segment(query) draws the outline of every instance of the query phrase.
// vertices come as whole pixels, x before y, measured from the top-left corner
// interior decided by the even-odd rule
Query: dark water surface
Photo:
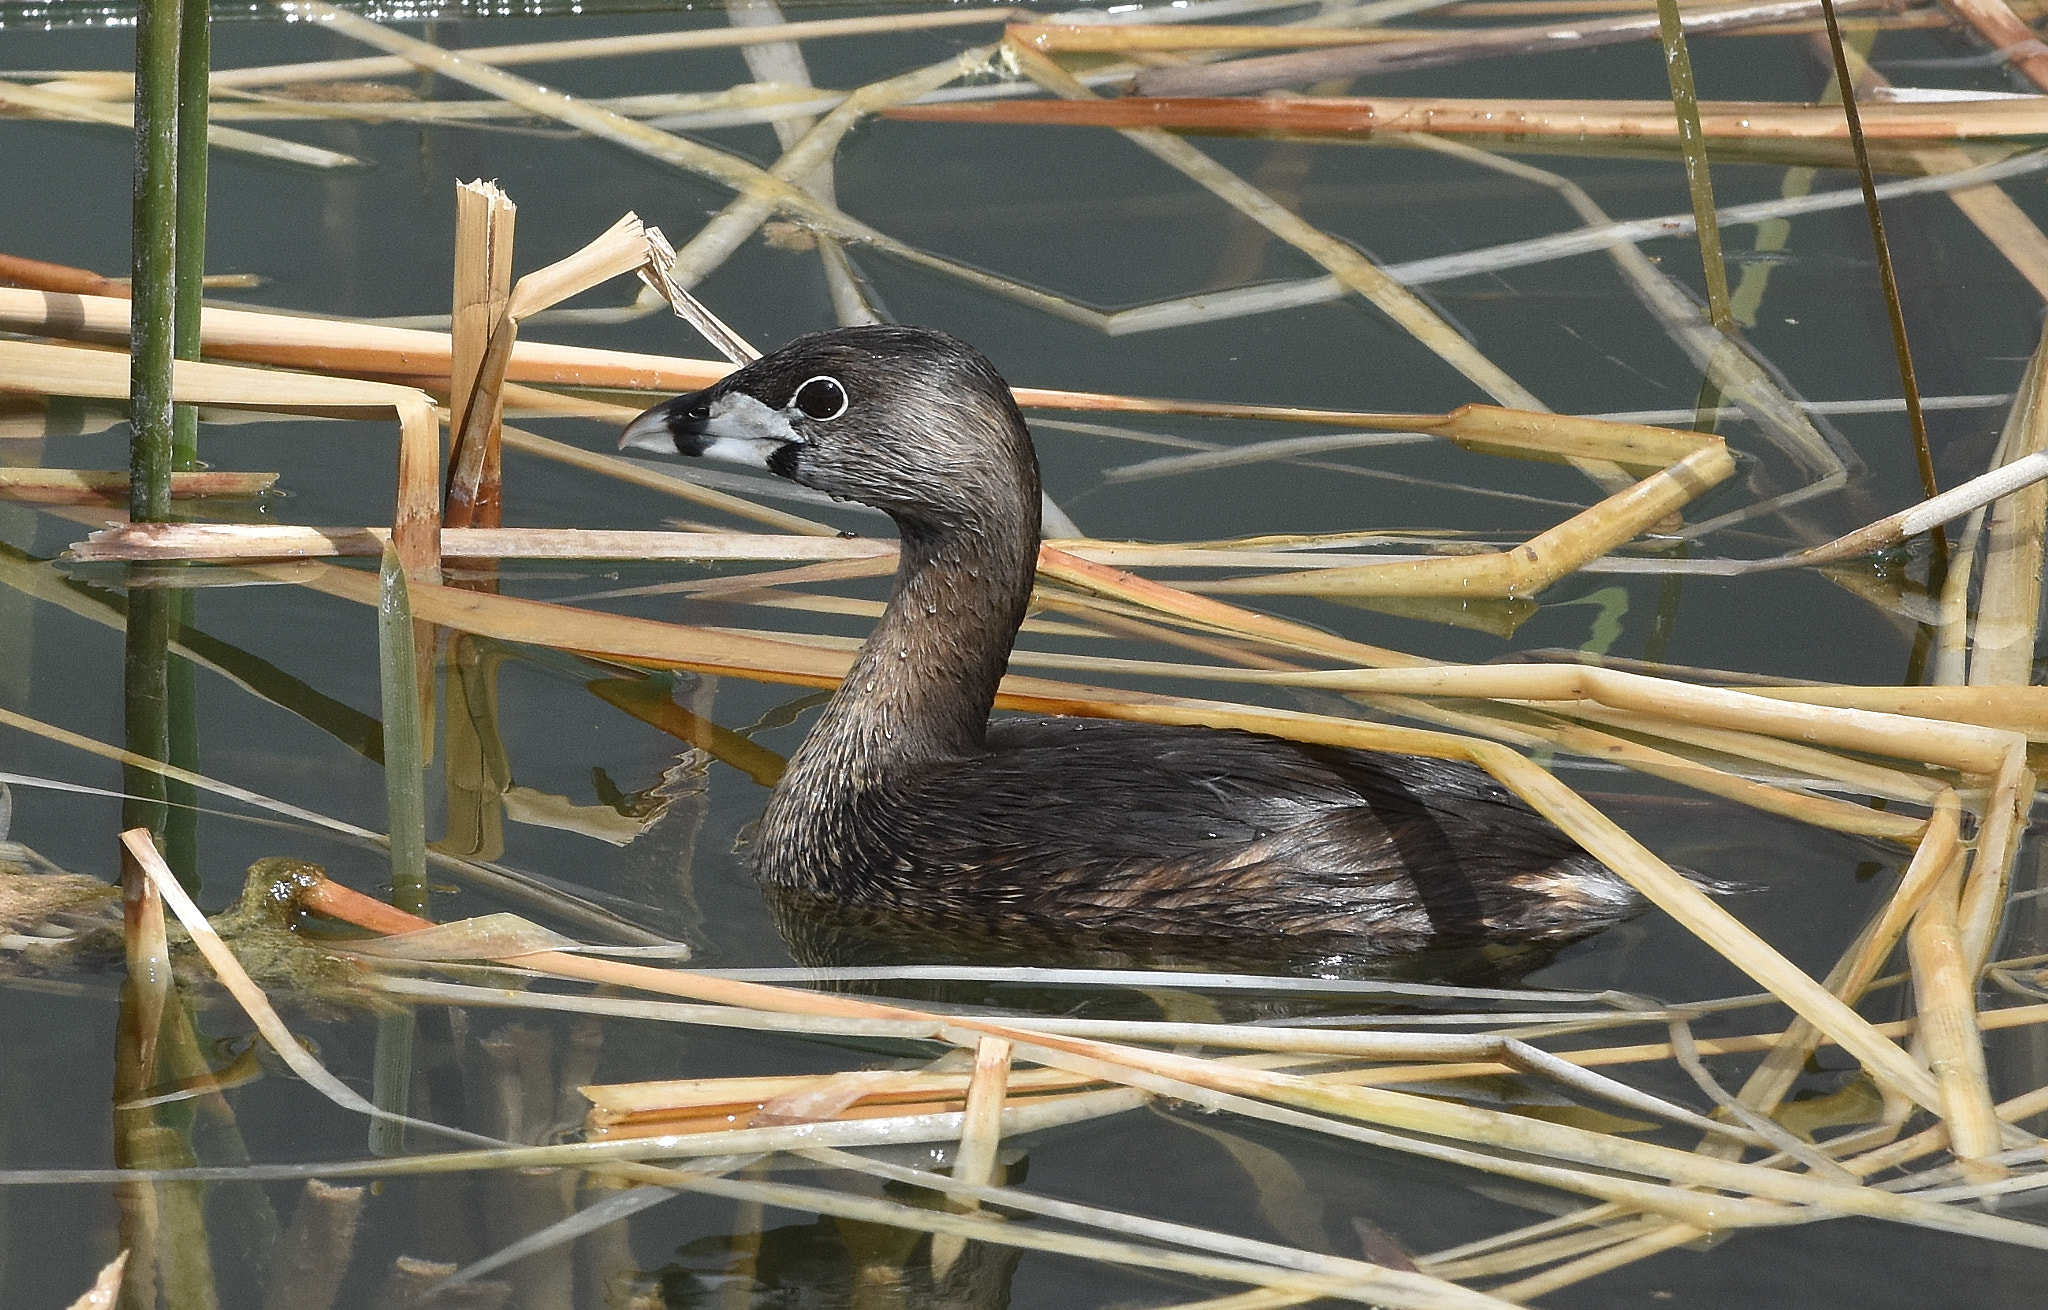
[[[215,152],[208,268],[265,279],[219,300],[370,319],[446,312],[455,181],[492,177],[518,202],[518,271],[565,255],[631,209],[682,244],[730,193],[617,148],[528,123],[486,128],[335,123],[241,124],[370,160],[367,168],[322,174]],[[897,239],[1105,309],[1321,271],[1131,144],[1092,130],[877,121],[857,129],[836,157],[838,204]],[[713,763],[702,790],[623,846],[590,835],[675,763],[677,743],[587,690],[604,669],[543,652],[481,644],[516,796],[498,858],[693,946],[705,967],[782,966],[791,957],[733,846],[766,797],[742,772]],[[1572,1198],[1275,1127],[1168,1107],[1031,1137],[1010,1176],[1044,1193],[1355,1257],[1355,1218],[1426,1254],[1572,1208]],[[873,253],[855,253],[888,314],[977,342],[1015,384],[1349,409],[1441,411],[1485,397],[1360,299],[1114,338]],[[634,1218],[563,1300],[522,1276],[521,1306],[1163,1306],[1235,1289],[1048,1255],[977,1251],[948,1296],[930,1296],[906,1236],[780,1209],[752,1219],[728,1200],[684,1195]],[[1916,619],[1812,571],[1729,580],[1587,573],[1552,586],[1511,636],[1358,605],[1281,600],[1269,607],[1360,640],[1456,661],[1558,647],[1808,679],[1887,685],[1916,677]],[[1571,470],[1418,444],[1318,457],[1409,481],[1276,462],[1157,480],[1105,484],[1102,470],[1176,451],[1131,437],[1043,424],[1036,430],[1048,491],[1090,536],[1165,540],[1403,528],[1522,538],[1595,496]],[[374,831],[385,825],[382,772],[344,739],[379,707],[373,612],[304,588],[255,586],[199,592],[192,627],[232,657],[197,672],[200,772]],[[2031,1251],[1860,1220],[1753,1232],[1652,1258],[1544,1298],[1553,1306],[2018,1306],[2036,1298],[2048,1261]],[[1800,966],[1823,974],[1893,883],[1901,852],[1565,759],[1559,769],[1670,862],[1756,887],[1734,909]],[[1601,254],[1435,283],[1424,294],[1502,367],[1559,412],[1599,413],[1690,408],[1701,377]],[[1580,220],[1546,187],[1421,150],[1206,137],[1203,150],[1389,264],[1563,231]],[[122,574],[106,567],[37,568],[87,531],[77,517],[0,504],[7,578],[44,578],[52,591],[0,587],[0,705],[104,743],[122,740]],[[58,971],[39,983],[0,983],[0,1161],[8,1168],[106,1165],[116,992],[108,973]],[[1923,391],[1934,397],[2011,392],[2038,337],[2039,299],[1944,197],[1924,195],[1887,206]],[[599,1041],[595,1081],[807,1072],[852,1067],[875,1053],[731,1030],[422,1010],[414,1111],[490,1130],[480,1039],[513,1021],[547,1037],[564,1068],[578,1040]],[[1897,397],[1900,389],[1861,210],[1795,219],[1748,336],[1801,397],[1822,401]],[[129,140],[119,129],[0,121],[0,250],[120,275],[128,266]],[[389,522],[396,444],[393,424],[295,420],[205,427],[202,457],[215,468],[282,470],[284,495],[230,512],[322,526]],[[530,1228],[504,1179],[388,1183],[372,1196],[342,1305],[365,1305],[394,1255],[473,1260]],[[106,1187],[0,1189],[0,1307],[66,1305],[118,1246],[118,1213]],[[1753,983],[1655,913],[1565,952],[1526,981],[1691,1002],[1755,991]],[[1919,497],[1904,417],[1888,412],[1832,420],[1865,469],[1802,515],[1711,538],[1702,552],[1755,557],[1822,540]],[[1358,89],[1387,94],[1662,97],[1657,50],[1643,45],[1365,79]],[[834,321],[816,256],[755,238],[697,289],[735,329],[764,348]],[[212,796],[197,829],[206,908],[231,901],[244,866],[269,854],[317,861],[360,888],[382,886],[382,857],[305,826],[268,827]],[[508,453],[507,524],[643,529],[702,514],[656,494]],[[363,1121],[275,1072],[228,1093],[250,1159],[318,1162],[364,1156]],[[133,36],[94,7],[0,5],[0,71],[127,67]],[[107,795],[16,785],[11,837],[70,870],[113,877],[120,804]],[[721,8],[555,7],[542,16],[444,18],[434,39],[471,46],[725,23]],[[1703,95],[1811,101],[1826,78],[1802,36],[1697,41]],[[720,89],[749,76],[733,49],[523,68],[525,75],[589,96]],[[1689,208],[1677,161],[1531,153],[1621,219]],[[811,42],[815,84],[843,89],[994,38],[994,28]],[[680,678],[674,698],[784,754],[806,731],[797,688]],[[260,1306],[260,1208],[226,1188],[210,1201],[220,1305]],[[686,565],[505,566],[506,594],[563,600],[712,573]],[[647,595],[591,602],[651,618],[859,635],[867,620]],[[366,54],[312,26],[238,20],[216,28],[217,67]],[[0,727],[0,771],[113,792],[123,785],[114,762]],[[86,415],[83,433],[0,440],[0,462],[111,469],[126,463],[127,427]],[[1982,472],[2006,408],[1999,404],[1934,411],[1929,426],[1942,485]],[[527,337],[660,353],[708,353],[666,313],[625,322],[537,324]],[[925,995],[1098,1015],[1161,1016],[1148,993],[951,987]],[[368,1090],[375,1022],[295,1014],[330,1069]],[[1744,473],[1687,513],[1700,519],[1756,500],[1741,477],[1798,480],[1751,423],[1726,425]],[[1151,416],[1101,421],[1139,434],[1231,444],[1320,430]],[[1774,198],[1789,184],[1784,167],[1728,163],[1713,176],[1723,204]],[[1882,36],[1877,59],[1965,54],[1952,38],[1909,32]],[[2003,1096],[2048,1082],[2011,1041],[1993,1051]],[[696,134],[765,165],[778,147],[758,124]],[[523,419],[520,425],[595,450],[616,434],[593,421]],[[1663,240],[1644,247],[1664,273],[1699,288],[1697,247]],[[1830,1050],[1809,1071],[1801,1096],[1837,1091],[1853,1065]],[[1898,78],[2003,89],[1996,71],[1944,70]],[[436,899],[443,918],[503,907],[466,887]],[[198,1020],[207,1038],[242,1035],[241,1014],[217,1003]],[[1260,1015],[1344,1011],[1341,998],[1261,1002]],[[854,532],[880,530],[856,509],[791,506]],[[1756,228],[1728,229],[1731,277],[1742,277]],[[2006,187],[2036,219],[2048,217],[2040,179]],[[1703,1099],[1674,1069],[1647,1080],[1690,1105]],[[1702,1033],[1756,1031],[1780,1012],[1750,1012]],[[1895,988],[1864,1007],[1887,1020],[1908,1004]],[[574,303],[625,304],[624,280]],[[263,1200],[288,1213],[297,1185],[273,1184]],[[1101,651],[1104,643],[1040,638],[1038,647]],[[1113,653],[1170,660],[1174,651],[1129,644]],[[872,12],[819,4],[792,18]],[[879,582],[836,591],[879,599]]]

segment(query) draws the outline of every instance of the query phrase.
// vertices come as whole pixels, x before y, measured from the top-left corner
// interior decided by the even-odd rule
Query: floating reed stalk
[[[2044,49],[2034,30],[2012,10],[2005,0],[1946,0],[1945,7],[1969,25],[1979,37],[1995,51],[2002,53],[2015,70],[2038,88],[2048,92],[2048,49]]]
[[[0,105],[63,121],[81,121],[132,129],[136,121],[131,107],[110,105],[87,97],[0,81]],[[223,126],[211,126],[207,132],[208,143],[217,148],[251,154],[274,161],[322,169],[361,167],[364,161],[345,154]]]
[[[1545,408],[1539,400],[1446,323],[1428,305],[1392,279],[1355,248],[1312,226],[1184,141],[1165,132],[1134,124],[1122,130],[1128,140],[1189,176],[1238,211],[1327,268],[1340,282],[1366,299],[1501,404],[1535,411]],[[1012,44],[1007,49],[1026,74],[1063,99],[1054,103],[1090,106],[1106,103],[1049,58],[1030,47]]]
[[[1658,17],[1635,16],[1577,22],[1563,26],[1492,28],[1361,48],[1242,59],[1218,65],[1149,69],[1135,78],[1135,94],[1148,97],[1240,95],[1377,72],[1439,66],[1478,58],[1516,56],[1582,49],[1658,36],[1663,25],[1660,5]],[[1817,15],[1816,0],[1785,0],[1781,3],[1728,7],[1685,15],[1684,28],[1694,32],[1725,31]],[[1859,8],[1874,5],[1878,0],[1857,0]]]
[[[1339,137],[1418,132],[1517,137],[1557,136],[1676,142],[1678,131],[1669,100],[1535,100],[1391,97],[1130,97],[1106,101],[1023,100],[901,106],[885,114],[898,119],[1288,134]],[[2029,137],[2048,134],[2048,107],[2029,99],[1984,102],[1868,105],[1861,110],[1861,126],[1870,141],[1945,144],[1964,137]],[[1702,132],[1708,140],[1847,141],[1848,131],[1839,109],[1780,103],[1701,102]]]
[[[559,62],[777,42],[1005,23],[1024,11],[1006,7],[982,7],[787,23],[773,32],[739,26],[497,46],[465,48],[460,52],[464,60],[502,67],[535,62]],[[328,82],[370,79],[412,72],[416,64],[394,55],[221,70],[212,75],[214,88],[270,86],[301,82]]]

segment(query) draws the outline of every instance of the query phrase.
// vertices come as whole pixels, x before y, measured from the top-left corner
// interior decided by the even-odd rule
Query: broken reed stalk
[[[180,922],[221,983],[247,1015],[267,1043],[296,1075],[339,1106],[374,1118],[396,1119],[452,1139],[485,1146],[501,1145],[491,1139],[459,1129],[416,1120],[381,1109],[365,1099],[321,1065],[292,1034],[259,987],[246,974],[232,952],[168,868],[145,829],[131,829],[121,834],[123,850],[133,859]]]
[[[455,528],[499,526],[501,509],[499,436],[503,409],[499,387],[479,376],[495,337],[505,332],[511,282],[516,206],[493,182],[473,181],[456,186],[456,229],[450,366],[448,479],[442,523]]]
[[[281,379],[278,374],[200,362],[177,361],[173,368],[173,390],[166,398],[201,404],[374,416],[395,413],[400,422],[399,495],[392,536],[412,578],[438,577],[439,487],[439,425],[432,402],[418,390],[381,383],[305,375]],[[0,341],[0,372],[18,389],[46,394],[114,399],[128,395],[129,379],[125,360],[107,352],[53,347],[32,342]]]
[[[2025,687],[2031,680],[2041,594],[2040,561],[2048,512],[2048,485],[2034,483],[1990,505],[1984,569],[1977,613],[1970,628],[1968,682],[1973,685]],[[2048,452],[2048,331],[2044,331],[2012,408],[1995,457],[1996,466],[2006,467]]]
[[[572,255],[510,284],[515,207],[493,184],[471,183],[459,189],[459,230],[469,235],[458,241],[456,308],[451,336],[451,450],[444,521],[450,528],[496,528],[501,521],[501,452],[507,374],[523,319],[637,266],[647,258],[647,237],[636,215],[629,212],[604,233]]]
[[[647,261],[638,271],[639,278],[646,287],[668,304],[675,315],[688,323],[720,354],[737,368],[760,357],[760,352],[722,321],[677,278],[678,254],[658,227],[647,231]]]

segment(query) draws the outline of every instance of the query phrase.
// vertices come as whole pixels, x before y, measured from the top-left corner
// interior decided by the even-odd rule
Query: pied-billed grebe
[[[621,446],[733,460],[889,513],[900,529],[901,555],[893,593],[882,618],[772,794],[755,843],[758,876],[775,886],[887,911],[1201,939],[1281,941],[1375,951],[1452,943],[1561,940],[1626,919],[1642,902],[1623,881],[1480,770],[1462,763],[1300,744],[1255,733],[1066,718],[987,716],[1031,595],[1040,522],[1040,478],[1028,430],[1005,382],[978,351],[938,331],[877,325],[809,334],[704,389],[647,410],[626,429]]]

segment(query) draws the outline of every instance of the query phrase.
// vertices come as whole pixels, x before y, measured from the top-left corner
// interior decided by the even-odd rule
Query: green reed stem
[[[152,760],[167,761],[170,754],[170,720],[168,702],[168,652],[172,596],[160,588],[130,586],[128,596],[125,630],[123,694],[124,738],[128,751]],[[166,828],[166,785],[161,772],[124,764],[122,828],[145,827],[161,842]],[[190,875],[180,870],[181,882]]]
[[[408,587],[396,551],[387,545],[382,560],[378,626],[381,695],[384,724],[384,756],[394,905],[423,916],[428,910],[425,795],[420,705],[413,620]]]
[[[425,784],[416,645],[408,585],[397,552],[387,544],[381,563],[378,627],[385,772],[394,906],[425,917],[429,908],[426,857]],[[409,1113],[411,1069],[415,1039],[414,1016],[408,1012],[379,1019],[373,1065],[372,1101],[380,1108],[400,1115]],[[375,1156],[395,1156],[405,1152],[405,1125],[378,1118],[369,1125],[368,1148]]]
[[[1931,499],[1939,491],[1900,297],[1861,123],[1854,78],[1849,66],[1833,0],[1821,0],[1841,101],[1863,194],[1902,383],[1902,389],[1924,494]],[[1938,525],[1929,532],[1933,549],[1929,588],[1938,590],[1940,577],[1946,573],[1948,553],[1945,530]]]
[[[182,656],[170,656],[167,651],[166,670],[168,763],[191,774],[200,773],[197,664]],[[176,778],[164,780],[165,799],[169,802],[164,818],[163,849],[166,861],[188,888],[197,889],[200,880],[197,842],[199,793],[195,784]],[[191,630],[196,620],[197,592],[189,590],[171,592],[166,628],[169,635]]]
[[[210,54],[210,0],[181,0],[176,72],[174,246],[172,354],[176,360],[199,360],[206,236]],[[196,667],[187,659],[174,659],[168,667],[169,763],[192,772],[199,771]],[[166,791],[172,804],[166,815],[163,845],[166,860],[187,884],[197,886],[197,790],[188,783],[172,781]],[[169,461],[173,470],[190,471],[199,468],[197,406],[173,404]],[[172,627],[189,629],[196,621],[196,592],[178,592],[170,614]]]
[[[1732,332],[1735,328],[1703,130],[1700,119],[1695,82],[1677,0],[1658,0],[1661,38],[1703,264],[1710,320],[1719,331]]]
[[[408,1011],[380,1016],[377,1024],[372,1073],[371,1102],[380,1109],[398,1115],[410,1114],[410,1079],[415,1043],[416,1017]],[[406,1154],[406,1124],[378,1116],[369,1122],[366,1146],[372,1155],[388,1158]]]
[[[172,364],[174,346],[179,47],[181,36],[181,0],[141,0],[136,29],[135,150],[132,233],[130,517],[137,521],[166,521],[170,510],[170,475],[173,463]]]
[[[182,0],[177,72],[175,246],[175,309],[173,354],[177,360],[200,359],[200,334],[206,242],[208,155],[208,106],[210,67],[210,0]],[[190,471],[198,467],[196,406],[176,405],[173,414],[172,461],[174,469]]]

